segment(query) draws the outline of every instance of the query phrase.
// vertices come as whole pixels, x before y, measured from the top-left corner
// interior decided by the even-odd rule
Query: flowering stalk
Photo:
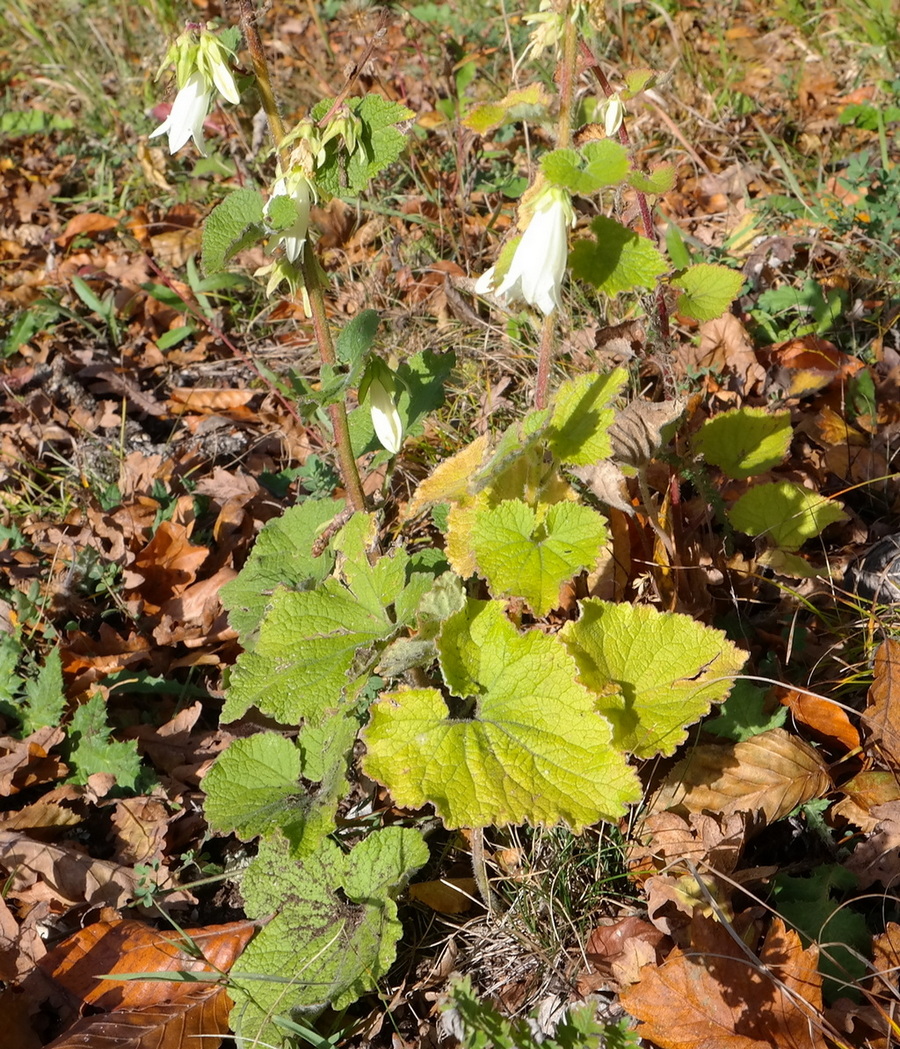
[[[560,98],[560,107],[558,121],[557,148],[567,148],[571,140],[572,111],[577,58],[577,39],[578,27],[572,3],[567,0],[565,7],[565,19],[562,56],[559,72]],[[541,410],[547,406],[550,375],[555,348],[555,319],[547,314],[543,326],[535,389],[535,407]]]
[[[259,91],[275,147],[279,155],[283,171],[289,171],[291,165],[284,142],[285,132],[272,88],[267,63],[255,22],[255,13],[252,0],[240,0],[241,26],[249,48]],[[300,254],[302,272],[315,336],[322,362],[334,366],[338,363],[328,321],[319,270],[313,252],[303,250]],[[355,510],[365,510],[365,497],[351,442],[346,408],[343,402],[336,402],[327,407],[332,424],[339,467],[349,504]]]

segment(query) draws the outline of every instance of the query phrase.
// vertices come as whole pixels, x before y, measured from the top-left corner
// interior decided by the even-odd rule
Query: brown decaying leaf
[[[825,698],[792,689],[780,696],[780,702],[791,710],[795,718],[814,730],[818,735],[837,742],[848,750],[853,750],[860,746],[860,738],[858,732],[843,709],[836,703]]]
[[[771,729],[748,740],[733,744],[713,744],[697,746],[671,770],[649,806],[650,813],[669,809],[680,814],[708,811],[729,815],[737,812],[762,813],[767,823],[774,822],[804,802],[827,793],[832,787],[832,782],[818,754],[811,746],[781,729]]]
[[[40,964],[41,969],[78,1001],[106,1012],[122,1009],[142,1008],[176,999],[197,985],[181,981],[127,981],[98,979],[102,974],[123,975],[131,973],[200,972],[227,971],[259,928],[259,923],[248,921],[184,930],[184,934],[202,953],[202,957],[194,957],[182,948],[181,934],[174,930],[159,930],[139,921],[129,919],[110,922],[98,922],[81,930],[67,939],[44,957]]]
[[[173,1001],[83,1018],[50,1044],[46,1049],[82,1049],[86,1047],[115,1049],[217,1049],[230,1030],[228,1021],[232,1003],[223,987],[212,984],[208,986],[192,986],[190,991]]]
[[[692,928],[693,943],[689,950],[675,949],[662,966],[647,965],[641,972],[641,981],[621,993],[621,1002],[626,1011],[642,1022],[638,1034],[663,1049],[823,1049],[827,1046],[817,1022],[822,1010],[821,981],[817,971],[818,950],[814,945],[803,951],[797,933],[787,930],[780,918],[774,921],[763,944],[758,965],[741,948],[725,927],[713,920],[695,919]]]
[[[889,761],[900,765],[900,641],[888,639],[879,646],[875,656],[873,682],[869,689],[867,707],[862,717],[871,743],[878,744]]]
[[[832,813],[845,819],[865,832],[874,830],[879,821],[873,813],[876,808],[891,802],[900,800],[900,785],[895,774],[891,771],[874,769],[861,772],[840,787],[845,797],[833,806]]]
[[[640,867],[662,870],[689,860],[697,867],[707,865],[728,875],[736,869],[746,835],[746,817],[740,813],[733,813],[727,816],[693,812],[683,816],[671,811],[653,812],[642,820],[636,830],[637,841],[628,849],[628,866],[635,873]]]
[[[873,807],[871,811],[878,819],[876,827],[867,839],[859,844],[844,865],[858,876],[858,889],[865,890],[877,882],[890,889],[900,882],[900,800]]]

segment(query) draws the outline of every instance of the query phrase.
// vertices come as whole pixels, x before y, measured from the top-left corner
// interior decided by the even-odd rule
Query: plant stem
[[[580,41],[580,48],[583,57],[607,98],[611,97],[614,92],[596,58],[590,48],[584,41]],[[670,339],[669,316],[663,289],[659,287],[656,294],[657,323],[660,336],[667,349]],[[641,191],[636,191],[636,197],[646,237],[655,243],[658,241],[646,195]],[[620,143],[627,147],[630,143],[624,120],[618,131]]]
[[[272,87],[266,58],[256,26],[253,0],[239,0],[241,27],[249,49],[260,96],[283,173],[287,173],[289,162],[282,149],[285,131]],[[335,366],[337,361],[328,321],[319,270],[312,252],[312,247],[308,238],[302,254],[302,271],[312,314],[313,326],[321,360],[325,364]],[[339,467],[349,503],[354,510],[364,510],[365,497],[350,438],[346,406],[342,401],[329,406],[328,410],[332,423]]]
[[[470,834],[470,848],[474,879],[489,915],[494,914],[496,901],[493,893],[490,887],[485,858],[484,843],[484,833],[482,828],[472,828]]]
[[[241,28],[250,52],[259,93],[269,126],[271,135],[277,150],[281,150],[281,143],[285,135],[285,131],[272,87],[267,62],[260,37],[256,27],[256,14],[252,0],[239,0]]]
[[[365,510],[365,498],[351,442],[348,419],[345,404],[340,401],[329,405],[328,410],[332,423],[340,470],[349,501],[354,510]],[[337,359],[327,317],[323,291],[315,258],[307,245],[302,255],[302,269],[311,311],[314,331],[322,360],[325,364],[336,365]]]
[[[567,148],[571,140],[572,118],[578,47],[578,31],[571,2],[566,4],[562,56],[558,72],[560,103],[557,130],[557,149]],[[543,319],[535,392],[535,405],[539,410],[547,406],[549,384],[556,342],[555,337],[555,311]]]
[[[555,343],[555,312],[544,317],[541,333],[541,344],[539,353],[535,392],[535,405],[537,409],[543,409],[547,406],[550,375]]]

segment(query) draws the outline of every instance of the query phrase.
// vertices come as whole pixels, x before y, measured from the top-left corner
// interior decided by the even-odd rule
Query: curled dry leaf
[[[0,831],[0,865],[8,875],[6,896],[26,902],[48,901],[55,909],[67,909],[78,905],[123,907],[132,896],[137,882],[133,869],[109,861],[97,860],[69,846],[50,844],[35,840],[18,831]]]
[[[883,770],[872,769],[863,771],[841,786],[844,798],[833,806],[832,813],[852,823],[867,833],[875,829],[879,821],[874,813],[875,809],[888,803],[900,800],[900,785],[894,772]]]
[[[619,463],[638,469],[645,468],[665,441],[664,429],[678,419],[684,410],[686,402],[682,400],[668,401],[657,403],[647,401],[635,400],[618,412],[608,432],[611,440],[614,460]]]
[[[847,750],[853,750],[859,747],[861,742],[859,734],[847,715],[839,704],[826,698],[790,689],[780,697],[781,704],[789,707],[795,718],[813,730],[817,736],[831,743],[836,743]]]
[[[679,863],[684,870],[684,861],[688,860],[696,867],[707,866],[730,875],[736,868],[746,836],[746,816],[740,812],[723,815],[689,812],[685,817],[669,810],[652,813],[641,821],[636,832],[637,841],[628,849],[628,865],[632,872],[651,867],[656,870],[663,870]]]
[[[867,705],[863,719],[870,742],[879,746],[891,764],[900,764],[900,641],[888,639],[879,646],[875,656],[873,682],[869,689]]]
[[[678,355],[680,363],[687,369],[712,374],[733,375],[743,396],[761,391],[766,381],[766,370],[759,361],[751,339],[741,322],[735,315],[727,312],[718,318],[701,324],[699,345],[685,345],[679,348]]]
[[[887,888],[895,887],[900,881],[900,801],[893,801],[872,809],[872,814],[879,819],[876,827],[867,839],[858,845],[844,865],[859,878],[858,886],[862,891],[879,882]]]
[[[47,726],[38,729],[25,738],[20,740],[8,736],[0,737],[0,796],[7,797],[29,787],[59,779],[67,773],[68,769],[58,757],[48,752],[64,740],[65,734],[62,728]]]
[[[579,980],[579,993],[584,994],[608,985],[611,980],[621,987],[639,981],[641,968],[647,964],[661,964],[670,943],[661,931],[645,920],[633,915],[606,925],[597,926],[591,933],[585,945],[585,955],[593,972],[584,974]]]
[[[697,746],[671,770],[649,806],[650,813],[670,810],[680,814],[708,811],[728,816],[738,812],[762,815],[767,824],[785,816],[800,804],[827,793],[832,787],[831,779],[818,754],[811,746],[781,729],[771,729],[745,741],[732,744],[714,744]]]
[[[662,966],[645,966],[640,982],[622,992],[621,1001],[625,1009],[641,1022],[638,1033],[662,1049],[770,1049],[789,1046],[793,1049],[825,1049],[826,1043],[821,1031],[821,979],[817,971],[818,947],[802,950],[798,934],[786,928],[780,919],[773,922],[757,960],[724,926],[712,920],[694,919],[691,949],[675,949]]]

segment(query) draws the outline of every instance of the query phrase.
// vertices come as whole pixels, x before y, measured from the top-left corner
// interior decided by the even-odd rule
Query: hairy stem
[[[351,442],[346,407],[342,401],[329,405],[328,410],[332,423],[340,470],[350,505],[356,510],[363,510],[365,506],[365,497]],[[302,256],[302,270],[309,301],[315,335],[322,362],[334,366],[337,360],[326,312],[323,290],[316,261],[307,244]]]
[[[566,4],[562,56],[558,72],[560,104],[557,128],[557,148],[567,148],[571,142],[575,79],[578,56],[578,31],[571,2]],[[547,406],[549,384],[556,343],[555,311],[544,318],[542,330],[535,390],[535,405],[539,410]]]
[[[588,45],[582,40],[580,44],[581,53],[589,68],[596,78],[606,97],[611,97],[614,92],[596,58]],[[667,348],[670,338],[669,316],[663,289],[659,287],[656,294],[657,325],[660,336]],[[648,239],[656,243],[657,237],[646,195],[641,191],[636,191],[636,197],[645,233]],[[630,143],[624,120],[618,131],[620,142],[627,147]]]
[[[286,174],[289,162],[282,148],[285,132],[269,76],[268,65],[256,25],[253,0],[240,0],[240,24],[249,49],[260,96],[282,169]],[[350,438],[346,406],[342,401],[329,406],[328,410],[332,423],[339,468],[350,505],[355,510],[364,510],[365,497]],[[337,363],[334,345],[328,323],[321,280],[309,239],[302,252],[302,270],[311,310],[315,336],[322,362],[333,366]]]
[[[484,842],[484,833],[482,828],[473,828],[471,832],[470,845],[474,879],[490,916],[496,911],[496,899],[490,887],[485,857]]]

